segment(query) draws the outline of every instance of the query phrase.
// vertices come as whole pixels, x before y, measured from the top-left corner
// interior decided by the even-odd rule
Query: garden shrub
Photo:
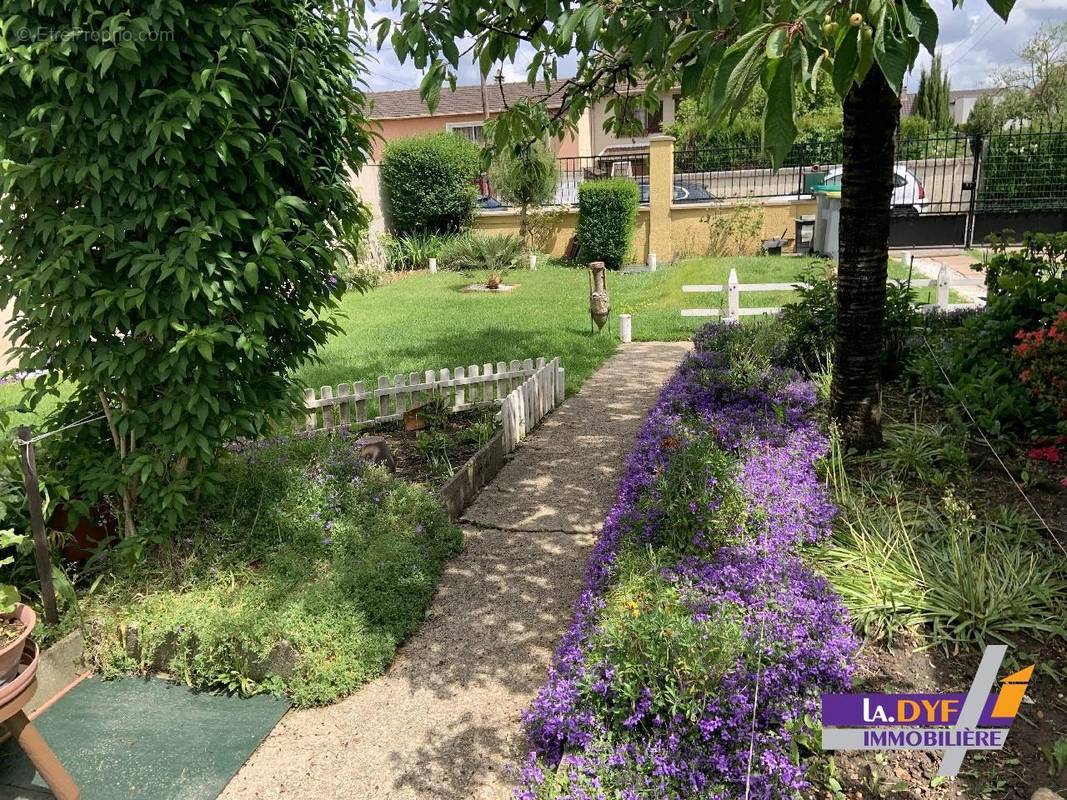
[[[0,285],[0,307],[12,300],[21,370],[46,370],[33,384],[31,403],[51,393],[61,396],[57,412],[42,427],[52,428],[107,411],[111,419],[80,427],[63,441],[67,472],[80,496],[120,495],[128,536],[138,528],[164,535],[176,529],[197,495],[209,491],[220,477],[213,465],[223,444],[237,435],[259,436],[302,404],[291,374],[337,329],[328,316],[345,287],[335,274],[343,254],[352,255],[368,217],[349,181],[371,152],[361,79],[365,42],[312,5],[269,0],[252,4],[177,0],[120,7],[104,0],[58,3],[10,0],[0,12],[4,56],[0,61],[0,243],[6,274]],[[72,390],[63,398],[60,381]]]
[[[570,209],[563,207],[536,208],[530,212],[528,220],[530,239],[530,247],[533,252],[552,253],[556,239],[566,219],[570,213]]]
[[[580,258],[583,262],[603,261],[610,269],[618,269],[626,263],[631,253],[639,200],[639,191],[636,183],[630,179],[619,178],[583,182],[579,187],[579,208],[577,230]]]
[[[720,446],[714,434],[687,430],[687,436],[673,445],[675,451],[669,463],[657,477],[652,490],[639,504],[649,520],[661,523],[656,545],[669,553],[683,554],[696,542],[715,548],[728,544],[735,544],[742,539],[746,509],[736,481],[736,460]]]
[[[1067,424],[1067,310],[1059,312],[1051,324],[1032,331],[1021,330],[1017,335],[1016,355],[1025,365],[1020,375],[1021,382],[1027,386],[1036,399],[1049,404],[1063,423]]]
[[[451,242],[467,234],[419,234],[401,237],[391,235],[387,233],[380,236],[387,268],[392,271],[404,271],[428,268],[430,258],[440,258],[443,249]]]
[[[481,171],[480,150],[477,145],[461,136],[446,131],[420,136],[395,140],[387,144],[382,155],[381,178],[388,202],[391,227],[400,237],[456,232],[470,225],[478,193],[476,182]]]
[[[898,135],[901,140],[918,139],[926,138],[930,136],[934,133],[933,127],[929,120],[922,116],[914,114],[910,114],[901,116]]]
[[[365,231],[357,238],[357,247],[354,257],[346,258],[343,264],[338,267],[338,276],[347,285],[360,285],[370,288],[379,287],[384,281],[387,265],[384,250],[380,236],[369,231]]]
[[[939,335],[928,335],[912,366],[912,377],[925,389],[940,399],[947,413],[966,423],[970,420],[960,409],[966,406],[983,432],[1028,442],[1032,437],[1054,435],[1057,427],[1057,409],[1047,398],[1036,396],[1018,379],[1023,366],[1016,351],[1018,334],[1050,323],[1067,304],[1067,235],[1026,235],[1023,250],[1008,252],[1001,244],[986,268],[987,302],[982,312],[966,318],[957,326],[942,330]]]
[[[496,156],[489,173],[492,187],[502,200],[510,205],[520,207],[520,236],[525,243],[531,240],[531,227],[529,219],[529,208],[549,203],[555,198],[559,176],[559,168],[555,153],[539,141],[535,141],[532,145],[519,147],[518,152],[504,151]]]
[[[659,562],[641,552],[621,554],[617,580],[607,594],[601,621],[590,642],[589,662],[606,666],[583,675],[582,692],[596,712],[611,726],[625,728],[629,719],[645,716],[670,718],[677,714],[696,720],[708,696],[713,693],[744,651],[741,609],[727,601],[707,615],[693,615],[685,588],[661,574]]]
[[[715,257],[755,255],[760,251],[765,216],[762,207],[755,205],[739,205],[731,208],[724,213],[710,212],[700,220],[708,225],[709,242],[706,254]]]
[[[1017,334],[1016,357],[1023,365],[1019,381],[1029,389],[1033,401],[1049,407],[1058,417],[1056,436],[1039,437],[1032,442],[1027,454],[1032,466],[1024,477],[1030,479],[1047,471],[1062,477],[1060,483],[1067,487],[1067,399],[1067,310],[1060,312],[1050,325],[1031,331],[1021,331]]]
[[[735,374],[731,354],[748,352],[742,326],[713,325],[697,333],[696,349],[666,386],[638,436],[618,496],[591,555],[572,624],[558,648],[547,681],[524,720],[534,750],[525,764],[517,797],[528,799],[611,797],[678,800],[696,796],[745,797],[750,740],[762,756],[750,786],[752,797],[788,797],[804,786],[804,768],[796,762],[799,742],[813,730],[807,720],[817,707],[819,692],[845,689],[855,642],[843,607],[823,580],[813,575],[796,553],[802,545],[827,537],[833,512],[814,464],[828,446],[812,419],[814,391],[791,371],[769,366],[759,374]],[[759,715],[752,716],[759,673]],[[707,535],[718,528],[729,536]]]
[[[799,300],[783,306],[780,317],[785,332],[786,348],[784,359],[793,366],[813,371],[826,362],[834,347],[834,335],[836,323],[836,272],[824,264],[814,263],[801,274],[800,282],[807,285],[798,287]],[[894,281],[887,284],[886,314],[884,324],[883,372],[888,376],[898,375],[910,360],[914,345],[913,334],[919,317],[914,307],[914,292],[906,284]]]
[[[440,260],[443,269],[467,272],[486,272],[500,276],[520,265],[526,255],[526,250],[522,240],[518,236],[508,235],[495,236],[476,233],[453,239],[442,248]]]
[[[90,646],[96,665],[110,673],[163,668],[195,687],[284,692],[299,706],[334,702],[383,672],[397,647],[422,621],[444,561],[460,549],[461,535],[436,500],[425,488],[403,481],[355,456],[353,445],[358,433],[256,442],[225,458],[226,481],[219,499],[204,506],[183,537],[150,550],[143,561],[125,573],[105,578],[95,592],[82,600],[86,615],[104,620]],[[300,656],[291,672],[272,668],[271,653],[289,646]],[[127,631],[136,623],[139,645],[132,654],[114,632],[117,622]]]

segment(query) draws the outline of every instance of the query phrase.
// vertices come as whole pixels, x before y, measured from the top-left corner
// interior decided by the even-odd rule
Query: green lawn
[[[316,387],[354,381],[375,382],[379,376],[526,358],[560,356],[567,371],[568,392],[572,392],[617,349],[617,313],[632,313],[634,339],[641,341],[686,339],[708,319],[681,317],[680,310],[687,307],[718,307],[725,304],[725,295],[683,294],[682,285],[725,283],[732,266],[743,283],[789,282],[795,280],[809,262],[799,258],[748,257],[744,258],[694,258],[648,273],[629,275],[610,273],[607,280],[613,308],[612,333],[589,334],[587,270],[572,267],[544,266],[534,272],[517,271],[508,280],[521,284],[515,292],[503,294],[465,293],[460,291],[472,278],[455,273],[415,274],[365,294],[349,293],[342,302],[340,323],[343,329],[320,353],[321,360],[298,371],[299,382]],[[773,307],[790,301],[792,292],[741,293],[742,307]],[[0,408],[16,406],[22,395],[20,385],[0,385]],[[906,269],[898,262],[890,262],[891,277],[906,278]],[[920,290],[920,302],[930,302],[934,289]],[[20,413],[15,421],[29,419]]]
[[[373,382],[380,376],[538,356],[560,356],[568,374],[568,391],[576,389],[616,348],[617,313],[632,313],[635,341],[684,340],[709,319],[681,317],[680,310],[687,307],[720,307],[725,295],[682,293],[682,285],[725,283],[733,266],[742,283],[790,282],[798,278],[809,260],[790,258],[693,258],[648,274],[608,274],[608,289],[613,307],[612,334],[589,334],[587,271],[578,268],[554,266],[513,273],[509,280],[521,285],[509,294],[463,293],[459,290],[472,279],[455,273],[417,274],[363,295],[349,294],[342,304],[344,332],[323,348],[322,363],[306,367],[298,375],[299,381],[315,387],[359,380]],[[742,307],[777,307],[793,299],[791,292],[741,293]],[[900,262],[890,262],[890,277],[906,278],[906,269]],[[919,290],[921,303],[932,301],[933,289]]]
[[[60,403],[60,398],[52,397],[47,397],[42,400],[35,411],[31,412],[27,410],[23,404],[23,397],[26,391],[21,383],[13,383],[0,386],[0,410],[8,410],[9,414],[9,427],[13,428],[22,424],[34,425],[37,421],[47,416]],[[60,391],[65,398],[69,393],[67,387],[71,384],[63,384]]]

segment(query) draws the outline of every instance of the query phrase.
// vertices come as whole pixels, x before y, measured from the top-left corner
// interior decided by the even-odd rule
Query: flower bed
[[[533,749],[523,769],[518,798],[742,798],[750,774],[750,798],[787,798],[805,783],[797,752],[814,730],[810,717],[820,692],[846,688],[856,645],[841,601],[795,555],[799,545],[826,537],[834,511],[813,467],[828,445],[810,417],[816,400],[812,386],[775,367],[745,340],[752,337],[728,326],[711,325],[697,334],[697,350],[669,381],[639,435],[619,495],[588,563],[584,589],[576,604],[574,621],[557,651],[548,679],[525,718]]]
[[[132,565],[106,574],[95,591],[80,600],[86,620],[95,620],[87,642],[88,661],[106,674],[163,670],[198,688],[286,694],[296,706],[315,706],[337,701],[385,671],[400,644],[421,625],[445,562],[462,548],[462,535],[427,487],[404,480],[364,461],[352,446],[355,434],[286,437],[253,442],[224,457],[225,481],[217,499],[202,505],[186,536],[154,546]]]

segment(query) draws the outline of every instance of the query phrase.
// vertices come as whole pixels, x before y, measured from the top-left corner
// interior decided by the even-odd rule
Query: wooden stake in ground
[[[59,622],[55,592],[52,579],[52,568],[43,515],[42,501],[38,486],[38,479],[35,458],[35,448],[32,438],[32,429],[21,425],[18,429],[19,450],[33,538],[36,566],[40,583],[45,623],[54,624]]]

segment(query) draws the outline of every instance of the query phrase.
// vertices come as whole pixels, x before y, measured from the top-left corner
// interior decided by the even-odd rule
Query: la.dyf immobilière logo
[[[1034,667],[1027,667],[1001,679],[999,692],[991,693],[1007,649],[1005,645],[987,646],[967,694],[832,694],[822,696],[822,746],[831,750],[944,750],[939,775],[956,776],[967,750],[996,750],[1002,748],[1022,701]]]

